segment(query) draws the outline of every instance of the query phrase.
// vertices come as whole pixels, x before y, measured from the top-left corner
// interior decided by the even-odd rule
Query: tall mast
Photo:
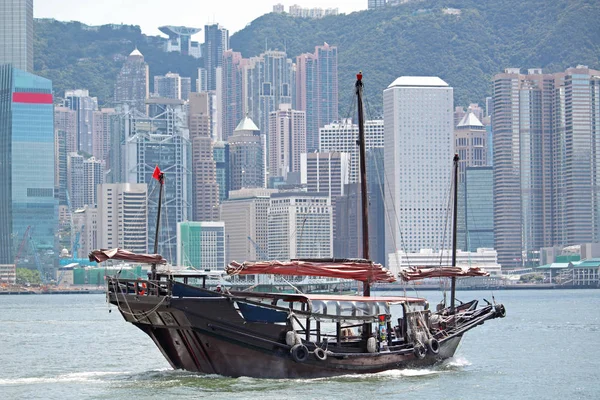
[[[366,163],[366,148],[364,128],[364,117],[362,96],[363,92],[362,72],[357,73],[357,80],[355,85],[356,89],[358,113],[359,138],[358,140],[360,159],[361,200],[362,206],[362,228],[363,250],[362,254],[364,259],[369,260],[370,258],[369,248],[368,217],[368,197],[367,186]],[[363,282],[363,296],[370,296],[370,281]]]
[[[158,246],[159,234],[161,211],[162,205],[162,201],[164,185],[164,173],[159,171],[158,175],[158,179],[160,186],[159,194],[158,207],[156,226],[155,234],[154,249],[154,254],[158,254]],[[156,263],[151,264],[151,280],[156,280]]]
[[[458,175],[459,161],[460,159],[458,154],[455,154],[453,160],[454,164],[453,173],[454,173],[453,180],[453,211],[452,234],[452,267],[456,266],[457,238],[457,215],[458,205],[457,201],[458,197]],[[455,301],[456,281],[456,277],[451,277],[451,312],[454,313],[455,309]]]

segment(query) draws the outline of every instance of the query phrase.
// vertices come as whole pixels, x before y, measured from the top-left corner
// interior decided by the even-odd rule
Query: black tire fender
[[[440,350],[440,345],[438,340],[434,338],[431,338],[427,343],[427,347],[429,351],[433,354],[438,354]]]
[[[427,350],[426,349],[423,345],[419,344],[415,345],[415,346],[413,351],[415,356],[417,359],[421,359],[425,358]]]
[[[308,358],[309,354],[309,352],[306,346],[302,344],[296,344],[291,348],[290,353],[294,361],[301,363],[305,362]]]

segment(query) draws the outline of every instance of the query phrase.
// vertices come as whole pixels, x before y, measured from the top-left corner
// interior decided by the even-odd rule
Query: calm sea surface
[[[600,290],[502,291],[494,293],[497,301],[506,304],[507,318],[490,321],[466,334],[455,358],[444,364],[433,368],[396,371],[357,377],[352,376],[311,380],[266,380],[200,375],[172,370],[149,338],[135,327],[124,322],[114,306],[111,313],[103,295],[68,295],[0,296],[0,399],[193,399],[197,398],[226,399],[238,398],[269,399],[485,399],[600,399]],[[474,298],[491,298],[491,292],[459,292],[457,297],[464,301]],[[433,304],[441,299],[441,293],[421,292]]]

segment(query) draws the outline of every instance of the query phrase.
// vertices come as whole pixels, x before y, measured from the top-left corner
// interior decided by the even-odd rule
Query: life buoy
[[[327,353],[322,348],[318,347],[316,347],[313,353],[314,353],[315,357],[320,360],[324,362],[327,358]]]
[[[433,354],[438,354],[440,349],[440,345],[438,340],[434,338],[431,338],[427,343],[427,347],[429,351]]]
[[[415,345],[413,352],[417,359],[421,359],[425,358],[427,349],[421,344],[419,343]]]
[[[138,295],[142,295],[142,296],[146,294],[146,290],[147,286],[145,282],[140,282],[142,283],[138,283]]]
[[[292,357],[295,362],[301,363],[305,362],[308,358],[309,354],[309,352],[306,346],[301,344],[296,344],[291,348],[290,352]]]

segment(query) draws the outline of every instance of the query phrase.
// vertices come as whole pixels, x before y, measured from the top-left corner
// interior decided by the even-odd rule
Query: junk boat
[[[174,369],[233,377],[280,378],[314,378],[373,373],[396,369],[430,366],[452,357],[465,333],[488,320],[506,316],[505,307],[500,304],[479,305],[477,300],[455,305],[456,279],[463,276],[486,276],[486,272],[476,268],[456,268],[456,225],[458,156],[454,157],[453,265],[439,268],[412,267],[401,271],[399,276],[406,281],[435,277],[452,279],[450,304],[439,304],[433,311],[424,298],[400,296],[370,297],[370,285],[379,282],[394,282],[397,278],[380,265],[369,260],[364,125],[362,102],[362,75],[358,73],[355,87],[358,106],[360,161],[362,201],[363,259],[303,259],[286,261],[232,262],[225,268],[228,275],[269,274],[328,277],[352,279],[362,283],[363,295],[302,294],[264,293],[221,290],[211,290],[206,286],[207,273],[193,271],[174,274],[158,270],[157,266],[168,262],[156,252],[164,181],[164,175],[157,167],[153,176],[160,184],[157,225],[154,254],[142,255],[119,249],[92,251],[90,259],[99,262],[111,259],[141,262],[153,264],[147,281],[107,277],[108,301],[118,307],[125,320],[147,333]]]

